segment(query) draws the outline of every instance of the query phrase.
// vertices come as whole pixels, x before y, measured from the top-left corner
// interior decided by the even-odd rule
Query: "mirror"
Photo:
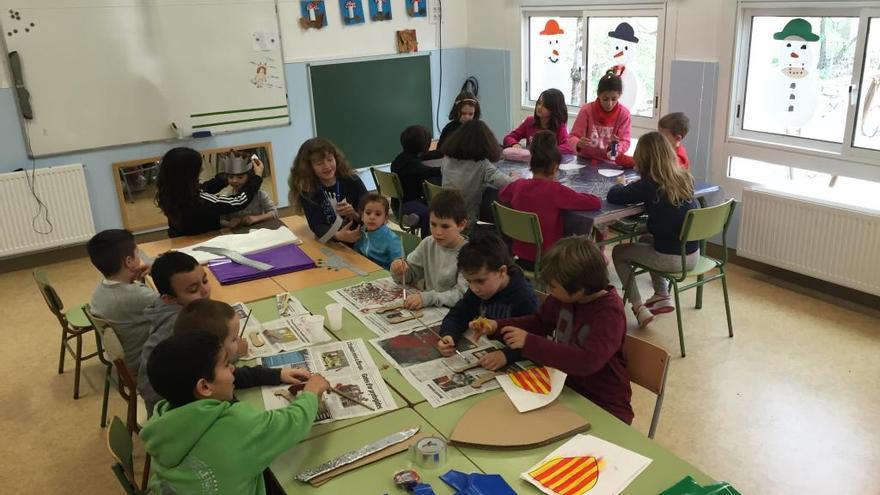
[[[124,227],[134,233],[160,229],[167,227],[167,219],[154,202],[157,181],[161,156],[118,162],[113,165],[114,182],[116,186]],[[262,188],[277,205],[278,202],[271,143],[265,142],[239,146],[208,149],[199,151],[203,158],[200,183],[212,178],[220,171],[220,158],[232,151],[248,155],[255,154],[265,163]]]

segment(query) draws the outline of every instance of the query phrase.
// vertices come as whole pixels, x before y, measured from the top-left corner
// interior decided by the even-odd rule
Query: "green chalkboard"
[[[317,135],[331,140],[341,149],[353,166],[358,168],[388,163],[400,152],[399,134],[409,125],[420,124],[432,130],[431,80],[429,56],[425,55],[324,65],[309,66],[312,99]]]

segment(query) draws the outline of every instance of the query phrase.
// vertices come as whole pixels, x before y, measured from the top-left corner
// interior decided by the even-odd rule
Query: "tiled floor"
[[[674,313],[658,318],[647,331],[632,331],[669,349],[673,355],[666,397],[656,440],[714,477],[731,481],[743,494],[876,493],[880,482],[880,427],[880,313],[804,292],[749,270],[731,266],[730,281],[736,338],[728,339],[719,284],[707,287],[703,310],[685,309],[684,318],[688,358],[678,358]],[[72,400],[72,366],[62,375],[57,375],[58,327],[34,285],[29,270],[0,275],[0,295],[4,304],[4,341],[7,351],[0,388],[0,481],[3,493],[121,493],[109,468],[111,461],[99,423],[103,370],[95,360],[85,366],[80,400]],[[99,277],[85,259],[47,266],[48,275],[68,305],[85,303]],[[653,406],[653,395],[643,391],[635,392],[636,428],[646,432]],[[113,393],[110,414],[124,415],[124,403]],[[684,297],[692,305],[693,293]]]

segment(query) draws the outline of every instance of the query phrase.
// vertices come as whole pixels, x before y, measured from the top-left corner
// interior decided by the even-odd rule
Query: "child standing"
[[[238,493],[266,494],[263,472],[277,456],[293,447],[309,433],[317,412],[320,396],[330,388],[328,382],[319,375],[311,375],[303,390],[288,407],[267,411],[258,410],[246,402],[233,402],[235,380],[226,349],[216,336],[200,331],[176,335],[158,345],[147,363],[147,371],[158,392],[167,399],[159,402],[154,415],[140,433],[146,452],[153,458],[151,488],[154,493]]]
[[[404,257],[400,238],[386,225],[390,206],[388,201],[385,197],[378,194],[368,193],[360,199],[361,217],[364,231],[354,246],[355,250],[381,266],[385,269],[389,269],[392,261]]]
[[[204,268],[191,256],[185,253],[170,250],[156,258],[151,269],[151,275],[159,295],[155,297],[153,303],[143,311],[151,326],[149,336],[143,346],[140,358],[140,369],[145,370],[152,351],[161,342],[169,338],[173,333],[175,323],[181,309],[189,303],[198,299],[210,299],[211,289]],[[144,400],[148,415],[152,414],[154,405],[160,398],[152,387],[147,373],[138,373],[138,392]]]
[[[622,244],[615,246],[612,252],[612,258],[622,284],[626,284],[632,271],[631,261],[659,270],[676,272],[681,270],[681,242],[679,238],[685,216],[688,211],[698,207],[694,199],[693,178],[688,171],[679,166],[671,144],[659,132],[650,132],[639,139],[634,156],[636,168],[642,179],[627,185],[615,185],[608,193],[608,202],[618,204],[644,203],[648,217],[647,226],[650,235],[642,237],[638,243]],[[652,321],[655,314],[673,311],[674,307],[669,295],[667,281],[658,275],[651,273],[655,294],[643,305],[636,282],[629,287],[628,296],[640,327],[644,327]],[[697,242],[688,242],[685,248],[687,269],[693,269],[699,257]]]
[[[138,249],[132,233],[127,230],[109,229],[98,233],[88,241],[87,249],[91,263],[105,276],[93,292],[90,304],[91,310],[95,315],[107,320],[112,324],[123,348],[126,365],[133,375],[137,375],[139,371],[141,350],[150,332],[150,320],[145,316],[144,309],[156,300],[156,293],[142,282],[150,267],[142,262],[137,253]]]
[[[276,205],[265,191],[260,189],[257,194],[244,209],[232,213],[221,218],[221,225],[232,228],[240,226],[248,226],[278,218]],[[240,194],[248,181],[253,167],[253,163],[249,156],[244,156],[233,151],[228,154],[222,161],[227,183],[233,196]]]
[[[533,116],[527,117],[519,126],[504,137],[503,143],[505,147],[522,148],[521,141],[525,140],[527,146],[529,146],[535,134],[542,130],[550,131],[555,135],[556,143],[563,154],[574,154],[569,144],[569,135],[567,127],[568,114],[564,96],[560,90],[552,88],[543,91],[537,100]]]
[[[658,122],[658,130],[671,144],[675,152],[679,165],[686,170],[689,169],[689,158],[685,147],[682,142],[689,130],[689,119],[683,112],[675,112],[663,116]]]
[[[423,237],[429,236],[429,213],[424,195],[423,182],[427,180],[439,182],[441,175],[441,169],[437,167],[426,166],[421,160],[421,156],[428,151],[431,137],[427,129],[419,125],[414,125],[406,128],[401,134],[400,139],[402,150],[391,163],[391,171],[399,176],[403,191],[401,210],[402,215],[414,214],[419,216],[420,229]]]
[[[568,210],[597,210],[601,208],[601,199],[593,195],[578,193],[556,181],[557,172],[562,156],[556,145],[556,137],[550,131],[540,131],[535,134],[530,147],[530,167],[533,177],[529,179],[519,179],[504,187],[499,194],[499,200],[518,210],[536,213],[539,219],[543,241],[541,247],[542,253],[546,253],[563,235],[563,211]],[[514,240],[513,251],[518,258],[518,263],[526,269],[533,270],[537,252],[534,245]]]
[[[493,163],[499,161],[501,154],[501,149],[493,133],[483,121],[473,120],[462,125],[444,144],[440,149],[446,157],[441,167],[442,177],[442,187],[455,189],[461,192],[467,207],[469,224],[475,225],[480,209],[483,193],[487,185],[498,189],[512,182],[512,178],[495,167]]]
[[[626,333],[626,320],[622,302],[614,287],[609,284],[605,261],[595,244],[583,235],[563,239],[549,252],[542,265],[541,276],[549,288],[549,294],[537,313],[519,318],[507,318],[489,322],[489,330],[493,332],[498,328],[505,343],[512,349],[521,350],[524,357],[537,363],[555,368],[568,374],[567,385],[626,423],[631,425],[634,415],[630,402],[631,390],[623,349]]]
[[[391,265],[390,270],[395,281],[415,285],[423,284],[423,290],[410,292],[403,305],[408,309],[413,310],[429,306],[442,306],[451,307],[458,303],[467,289],[467,283],[459,272],[457,266],[457,258],[460,251],[467,241],[462,234],[467,224],[467,214],[462,196],[456,190],[443,189],[432,198],[429,209],[431,236],[422,240],[418,247],[409,254],[406,260],[395,260]]]
[[[616,161],[629,149],[631,132],[631,118],[629,110],[618,102],[624,88],[621,79],[609,70],[599,81],[597,89],[597,99],[582,106],[570,132],[569,143],[579,156],[601,161]],[[616,153],[611,146],[616,142]]]
[[[497,235],[491,232],[485,232],[473,237],[458,253],[458,268],[467,282],[469,287],[463,298],[449,311],[442,321],[439,340],[437,346],[442,355],[449,356],[455,352],[455,345],[476,318],[482,316],[494,319],[527,315],[536,311],[538,304],[532,285],[514,263],[506,245]],[[510,348],[488,353],[480,357],[479,364],[489,370],[497,370],[510,363],[521,360],[520,353]]]
[[[289,201],[295,213],[303,213],[306,217],[309,227],[321,243],[326,242],[332,238],[348,244],[353,244],[360,238],[359,217],[356,208],[359,200],[367,191],[361,180],[353,171],[341,151],[331,141],[317,137],[306,141],[301,145],[291,169],[289,181]]]

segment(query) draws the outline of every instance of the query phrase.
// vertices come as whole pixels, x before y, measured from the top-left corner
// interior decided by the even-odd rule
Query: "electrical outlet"
[[[442,21],[441,10],[442,12],[442,7],[441,0],[433,0],[429,2],[429,24],[437,24]]]

